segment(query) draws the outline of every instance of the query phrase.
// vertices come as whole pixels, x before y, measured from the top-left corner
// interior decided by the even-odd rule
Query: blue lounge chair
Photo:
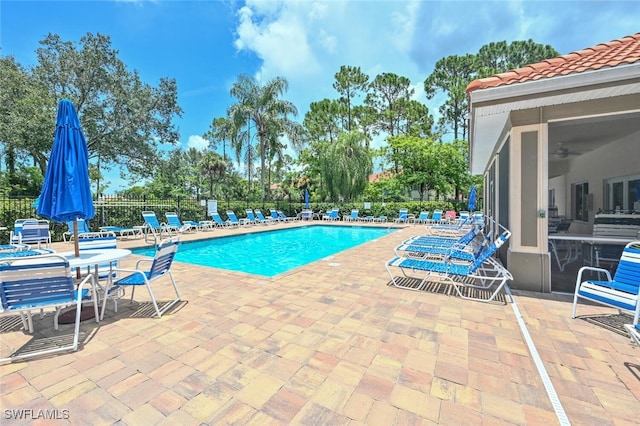
[[[67,224],[68,230],[63,233],[63,241],[72,241],[74,234],[74,221],[68,221]],[[88,233],[91,232],[90,227],[88,222],[83,219],[77,219],[78,227],[78,234],[80,235],[84,233]]]
[[[439,209],[435,209],[432,214],[430,219],[429,219],[424,223],[431,224],[442,224],[446,223],[446,219],[444,218],[444,214],[443,210]]]
[[[339,219],[339,209],[335,208],[333,208],[325,213],[322,217],[323,220],[327,220],[334,221]]]
[[[249,219],[245,218],[241,219],[238,219],[234,211],[230,210],[227,210],[226,213],[230,222],[236,226],[250,224]]]
[[[457,220],[457,222],[468,222],[471,220],[470,217],[470,213],[467,211],[460,211]]]
[[[418,217],[416,217],[409,219],[410,222],[415,223],[426,223],[429,218],[429,211],[421,211]]]
[[[0,246],[0,253],[12,253],[29,250],[29,246],[24,244],[3,244],[1,245]]]
[[[413,239],[409,239],[394,248],[394,250],[397,256],[438,260],[445,261],[474,261],[487,247],[491,243],[490,238],[491,234],[481,238],[474,232],[470,232],[455,242],[443,243],[445,242],[424,237]]]
[[[175,228],[159,222],[156,215],[154,211],[143,211],[142,215],[145,222],[146,229],[150,232],[145,233],[145,241],[147,241],[147,237],[149,233],[154,237],[154,241],[157,243],[165,237],[172,237]]]
[[[399,209],[399,214],[397,218],[392,222],[396,223],[405,223],[407,222],[409,218],[408,209],[404,208],[403,209]]]
[[[347,215],[343,216],[342,220],[345,221],[357,221],[361,219],[359,216],[359,209],[352,209],[350,215],[346,216]]]
[[[467,245],[477,237],[482,232],[482,228],[475,226],[469,229],[466,233],[458,237],[434,236],[435,235],[423,236],[414,236],[404,241],[403,244],[436,246],[445,247],[449,247],[455,245]],[[491,235],[490,231],[487,235]]]
[[[260,209],[256,209],[254,210],[256,217],[256,218],[260,223],[267,224],[275,224],[276,222],[270,217],[268,218],[264,216]]]
[[[223,220],[218,212],[212,212],[211,215],[212,219],[212,223],[217,227],[229,227],[238,226],[239,222],[235,223],[230,220],[225,221]]]
[[[495,259],[491,257],[507,240],[511,234],[506,230],[497,238],[471,262],[458,262],[411,258],[401,256],[397,256],[387,262],[385,266],[391,279],[390,284],[400,288],[415,290],[421,290],[425,288],[431,277],[434,281],[449,283],[461,298],[486,302],[494,300],[507,281],[513,279],[512,274]],[[493,286],[494,290],[485,298],[464,294],[461,289],[468,288],[483,290],[490,290]],[[398,268],[405,278],[418,278],[421,280],[415,284],[401,277],[397,277],[392,274],[391,268]],[[424,275],[421,279],[416,274]]]
[[[179,237],[175,236],[164,240],[158,244],[154,258],[150,259],[143,259],[137,262],[135,269],[116,269],[115,272],[120,273],[128,273],[130,274],[116,280],[110,285],[108,284],[106,291],[110,295],[115,289],[123,287],[131,287],[131,301],[133,301],[134,293],[136,287],[145,286],[147,289],[158,318],[177,303],[181,301],[181,297],[176,283],[171,270],[172,264],[179,245]],[[165,305],[160,309],[152,289],[152,284],[156,281],[164,276],[168,276],[176,294],[176,298]],[[140,265],[151,262],[149,269],[141,269]],[[102,307],[101,317],[105,315],[106,299]]]
[[[630,312],[633,316],[632,328],[636,328],[638,324],[640,315],[640,241],[634,241],[627,244],[623,250],[616,272],[612,280],[609,269],[589,266],[584,266],[579,269],[576,281],[573,306],[572,317],[576,318],[577,304],[579,298],[620,309]],[[587,271],[597,272],[606,275],[606,280],[582,280],[582,274]]]
[[[179,233],[199,230],[201,225],[197,222],[191,221],[181,221],[179,217],[176,212],[166,212],[165,216],[167,219],[167,225],[171,227]]]
[[[245,212],[248,223],[253,225],[260,224],[266,224],[257,219],[252,209],[246,209]]]
[[[281,221],[285,221],[285,222],[297,220],[297,218],[295,217],[291,217],[287,216],[280,210],[278,210],[277,213],[278,216]]]
[[[2,308],[0,314],[20,314],[24,327],[33,333],[32,310],[56,309],[54,326],[58,330],[58,315],[61,308],[76,304],[76,313],[74,331],[72,343],[53,347],[40,347],[35,351],[17,352],[11,356],[0,360],[0,362],[12,361],[42,355],[47,355],[64,351],[77,351],[83,298],[88,295],[92,296],[96,318],[98,320],[97,298],[94,279],[93,275],[88,275],[76,286],[69,263],[63,256],[52,254],[24,258],[5,258],[0,265],[0,298],[2,302]]]
[[[122,238],[130,236],[137,238],[142,237],[143,233],[143,227],[124,228],[115,226],[103,226],[98,228],[102,232],[112,232],[118,236]]]

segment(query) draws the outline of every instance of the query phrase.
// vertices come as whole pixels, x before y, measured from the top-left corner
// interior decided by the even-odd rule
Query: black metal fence
[[[193,198],[169,198],[161,199],[153,197],[128,197],[113,195],[102,195],[94,199],[95,217],[89,221],[91,230],[97,231],[101,226],[131,227],[143,224],[142,211],[154,211],[161,222],[165,220],[165,212],[176,212],[181,220],[209,220],[206,201]],[[348,215],[353,208],[358,208],[361,215],[387,216],[391,219],[397,216],[399,208],[408,208],[410,213],[417,214],[422,210],[432,210],[436,208],[445,210],[454,209],[459,210],[465,208],[450,202],[411,202],[371,202],[369,208],[363,209],[363,202],[343,203],[311,203],[310,207],[315,212],[322,212],[338,206],[341,215]],[[9,196],[0,194],[0,225],[8,228],[7,232],[13,229],[13,224],[17,219],[38,218],[35,202],[38,196]],[[246,208],[261,208],[267,216],[270,208],[282,209],[287,216],[294,216],[303,209],[304,205],[300,202],[278,201],[263,202],[259,201],[236,200],[232,201],[217,200],[218,211],[234,210],[242,218]],[[51,223],[52,241],[62,241],[62,234],[69,229],[66,224]],[[7,241],[6,235],[0,238],[1,243]]]
[[[154,211],[161,222],[165,220],[165,212],[176,212],[181,219],[197,221],[211,219],[208,215],[206,200],[201,200],[193,198],[168,198],[162,199],[144,196],[140,197],[129,197],[113,195],[101,195],[94,200],[95,217],[89,221],[91,230],[97,231],[101,226],[109,226],[130,227],[143,224],[142,211]],[[28,218],[38,218],[36,204],[38,196],[9,196],[0,194],[0,225],[8,228],[7,232],[11,231],[16,220]],[[218,210],[225,212],[228,208],[242,214],[246,208],[264,208],[266,214],[273,207],[284,210],[286,214],[291,215],[302,209],[302,205],[298,203],[278,202],[270,202],[260,207],[261,203],[250,203],[246,201],[222,201],[218,200]],[[52,241],[62,241],[62,234],[69,229],[66,224],[51,223]],[[0,241],[6,242],[7,237],[3,236]]]

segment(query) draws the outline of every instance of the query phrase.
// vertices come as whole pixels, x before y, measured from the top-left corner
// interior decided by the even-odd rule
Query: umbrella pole
[[[78,226],[77,217],[74,221],[73,227],[74,239],[74,253],[75,257],[79,257],[80,255],[79,251],[78,232]],[[81,278],[81,273],[80,268],[76,268],[76,278],[79,279]]]

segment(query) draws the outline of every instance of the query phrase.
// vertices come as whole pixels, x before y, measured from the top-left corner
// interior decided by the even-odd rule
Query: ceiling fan
[[[557,144],[558,148],[552,153],[554,157],[558,159],[562,159],[566,158],[570,155],[579,155],[582,153],[578,152],[571,151],[563,145],[564,144],[560,142]]]

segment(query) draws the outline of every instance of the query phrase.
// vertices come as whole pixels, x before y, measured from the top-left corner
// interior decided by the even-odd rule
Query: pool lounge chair
[[[176,212],[166,212],[165,216],[167,219],[167,225],[175,229],[178,233],[194,231],[198,230],[200,228],[200,224],[196,222],[190,221],[189,222],[185,221],[185,222],[181,221],[179,217]]]
[[[416,223],[426,223],[429,218],[429,211],[421,211],[418,217],[416,217],[409,219],[410,222],[415,224]]]
[[[399,213],[397,218],[395,218],[393,222],[396,223],[407,223],[407,222],[409,219],[408,209],[404,209],[404,208],[399,210]]]
[[[414,290],[423,290],[430,281],[442,282],[451,285],[459,297],[466,299],[487,302],[494,300],[507,281],[512,280],[513,277],[510,272],[491,256],[504,244],[510,236],[510,232],[506,230],[472,262],[437,261],[396,256],[386,263],[385,267],[391,279],[390,284],[400,288]],[[467,288],[488,291],[487,297],[476,297],[474,291],[467,294],[461,290]],[[402,273],[404,278],[395,276],[392,272],[392,268],[398,268]],[[412,283],[405,278],[416,278],[420,279],[417,284]]]
[[[429,225],[439,224],[443,224],[446,223],[446,219],[444,218],[444,214],[443,210],[439,209],[435,209],[432,214],[431,217],[425,223]]]
[[[211,223],[216,227],[230,227],[239,226],[239,222],[233,222],[230,220],[225,221],[223,220],[218,212],[212,212],[211,215],[212,219]]]
[[[118,236],[122,238],[129,237],[129,236],[133,237],[138,238],[142,237],[144,227],[139,226],[131,228],[124,228],[116,226],[102,226],[98,229],[103,232],[112,232]]]
[[[322,220],[327,220],[334,221],[339,220],[339,209],[335,208],[334,208],[330,210],[329,210],[322,216]]]
[[[414,236],[404,241],[403,244],[438,246],[445,247],[450,247],[456,245],[466,245],[470,243],[480,235],[482,234],[482,228],[478,226],[470,227],[466,233],[459,236],[455,236],[419,235]],[[491,235],[490,231],[487,235]]]
[[[350,215],[344,215],[342,218],[343,221],[358,221],[362,219],[359,216],[359,209],[352,209]]]
[[[444,213],[443,219],[448,222],[452,222],[456,220],[457,219],[457,215],[455,211],[451,210],[449,210]]]
[[[25,244],[3,244],[1,245],[0,246],[0,253],[12,253],[29,250],[29,246]]]
[[[256,216],[252,209],[247,209],[245,211],[247,221],[248,219],[249,224],[255,225],[259,224],[264,225],[268,224],[256,217]]]
[[[470,213],[467,211],[460,211],[456,220],[458,223],[461,222],[467,222],[471,220],[470,217]]]
[[[294,221],[298,219],[297,217],[293,217],[287,216],[281,210],[277,210],[277,214],[279,219],[282,221],[288,222],[289,221]]]
[[[145,228],[150,232],[145,233],[145,242],[150,233],[154,238],[155,243],[157,243],[163,239],[163,237],[171,237],[175,231],[175,227],[169,226],[164,223],[160,224],[154,211],[143,211],[142,215],[145,222]]]
[[[256,216],[256,219],[262,223],[267,224],[275,224],[276,222],[270,217],[265,217],[261,211],[260,209],[255,209],[254,212]]]
[[[490,233],[485,236],[471,232],[457,241],[448,243],[435,239],[427,237],[422,237],[406,240],[394,249],[397,256],[438,260],[445,261],[465,261],[472,262],[486,249],[491,242]]]
[[[63,241],[72,241],[74,236],[74,221],[68,221],[67,224],[68,230],[63,233]],[[91,232],[90,227],[88,222],[83,219],[77,219],[78,227],[78,235]]]
[[[235,213],[235,212],[231,210],[227,210],[226,213],[228,217],[228,220],[233,224],[237,226],[242,225],[246,225],[250,223],[248,218],[238,219]]]

